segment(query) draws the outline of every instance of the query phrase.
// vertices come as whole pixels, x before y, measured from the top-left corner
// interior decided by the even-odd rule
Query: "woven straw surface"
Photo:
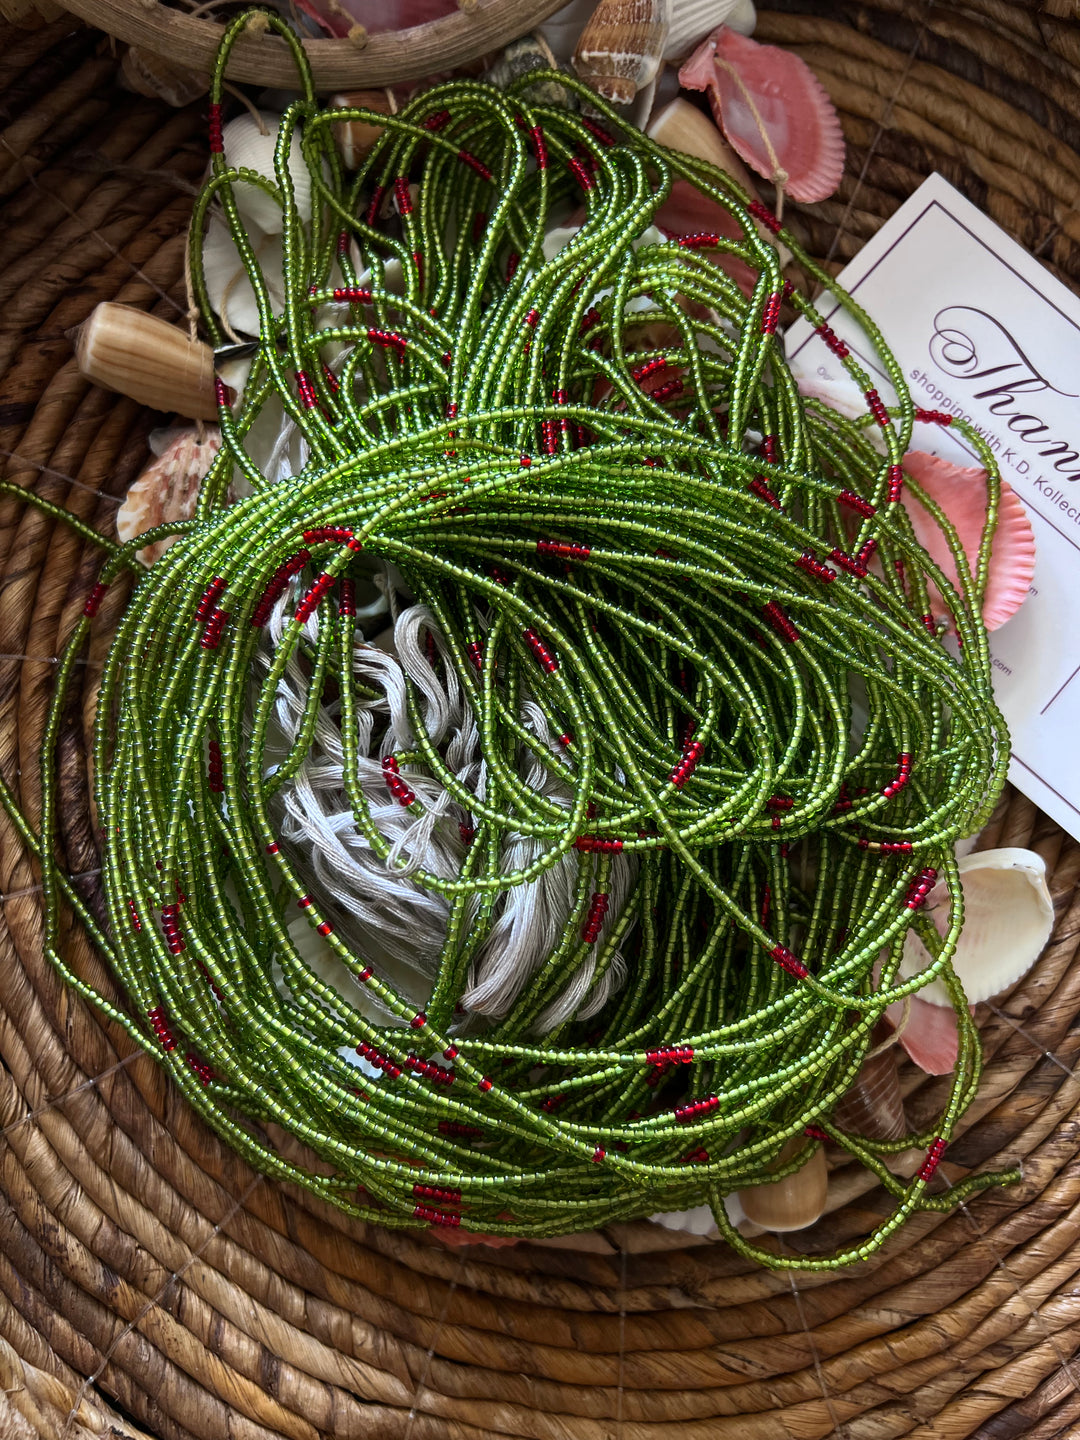
[[[719,1245],[679,1239],[645,1223],[558,1245],[464,1249],[355,1224],[252,1174],[192,1117],[153,1064],[66,992],[42,960],[35,873],[7,822],[0,831],[0,1437],[158,1436],[162,1440],[314,1440],[326,1436],[389,1440],[726,1440],[1051,1437],[1080,1434],[1080,1251],[1080,1086],[1076,1083],[1080,848],[1020,797],[1006,796],[983,844],[1033,845],[1047,859],[1058,916],[1054,939],[1033,974],[979,1017],[988,1061],[985,1087],[942,1171],[954,1179],[972,1167],[1023,1162],[1021,1184],[981,1195],[949,1217],[921,1217],[875,1262],[843,1274],[789,1278],[751,1269]],[[101,299],[120,299],[181,320],[184,227],[206,154],[199,105],[178,113],[114,89],[116,62],[101,37],[61,21],[34,31],[0,31],[0,450],[8,476],[107,528],[159,418],[78,378],[66,333]],[[1079,285],[1080,23],[1026,3],[817,5],[796,0],[762,15],[759,36],[796,47],[815,66],[841,110],[850,146],[849,175],[838,199],[797,212],[813,250],[840,262],[936,167],[1070,282]],[[7,500],[0,507],[0,767],[32,813],[37,803],[36,753],[56,655],[93,579],[94,559],[66,530]],[[96,850],[88,817],[85,743],[107,624],[99,628],[63,732],[65,862],[95,897]],[[833,1170],[827,1218],[787,1244],[817,1250],[870,1230],[885,1201],[854,1166]],[[942,1084],[902,1070],[910,1113],[919,1124],[940,1098]],[[109,994],[113,986],[83,940],[70,935],[70,961]]]

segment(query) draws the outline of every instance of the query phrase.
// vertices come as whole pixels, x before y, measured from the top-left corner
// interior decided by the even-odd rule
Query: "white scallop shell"
[[[662,55],[665,61],[672,61],[687,57],[696,47],[720,25],[726,25],[744,35],[751,36],[756,24],[756,12],[752,0],[671,0],[668,34]]]
[[[1053,905],[1045,877],[1045,861],[1035,852],[1021,848],[1003,848],[970,854],[958,862],[964,901],[964,924],[952,963],[970,1005],[1000,994],[1032,967],[1049,939],[1054,923]],[[904,979],[913,977],[931,963],[931,956],[913,930],[906,937],[900,973]],[[942,881],[928,894],[927,910],[940,932],[947,928],[949,907],[947,889]],[[937,979],[918,992],[919,998],[936,1005],[953,1007],[944,983]]]
[[[233,240],[221,216],[211,215],[204,240],[203,253],[204,274],[210,303],[229,331],[255,336],[259,335],[260,323],[254,292]],[[261,268],[274,312],[279,314],[284,306],[284,290],[281,240],[279,234],[266,234],[249,222],[248,237]]]
[[[275,183],[274,158],[281,116],[260,112],[260,120],[267,133],[263,133],[254,115],[245,113],[228,122],[223,129],[224,154],[229,166],[253,170]],[[284,227],[282,206],[258,186],[252,183],[238,182],[233,186],[237,205],[244,219],[251,222],[267,235],[279,233]],[[298,212],[305,223],[311,219],[311,177],[300,151],[300,131],[294,131],[289,158],[289,168]]]

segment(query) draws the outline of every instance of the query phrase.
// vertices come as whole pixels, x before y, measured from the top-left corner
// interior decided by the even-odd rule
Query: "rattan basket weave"
[[[1080,848],[1020,797],[1006,797],[983,843],[1033,845],[1047,859],[1058,915],[1054,939],[1036,969],[1009,997],[979,1011],[988,1063],[983,1091],[943,1171],[1021,1161],[1021,1184],[981,1195],[949,1217],[920,1217],[872,1264],[841,1274],[791,1278],[749,1268],[720,1245],[680,1240],[644,1223],[565,1244],[449,1249],[436,1240],[360,1226],[252,1173],[195,1120],[155,1066],[64,989],[41,958],[35,871],[6,820],[0,833],[0,1437],[156,1436],[163,1440],[496,1440],[796,1440],[1080,1436],[1080,1087],[1072,1071],[1079,1048]],[[102,35],[63,20],[33,31],[0,31],[0,451],[8,476],[107,528],[159,418],[80,379],[65,335],[99,300],[115,298],[181,319],[184,227],[206,155],[200,106],[177,112],[115,89],[116,55]],[[839,264],[933,168],[941,171],[1071,284],[1080,287],[1080,26],[1069,5],[976,0],[939,6],[890,0],[871,5],[794,0],[760,17],[759,37],[794,46],[815,66],[841,111],[849,143],[848,177],[838,199],[797,212],[811,249]],[[83,602],[95,563],[79,541],[29,508],[0,503],[0,768],[32,812],[37,798],[36,753],[57,653]],[[97,858],[88,817],[86,743],[104,640],[96,637],[63,735],[65,858],[94,902]],[[854,1166],[833,1171],[827,1218],[789,1244],[823,1249],[871,1228],[885,1200]],[[941,1083],[903,1071],[915,1122],[940,1097]],[[108,993],[112,983],[83,941],[71,935],[71,961]]]

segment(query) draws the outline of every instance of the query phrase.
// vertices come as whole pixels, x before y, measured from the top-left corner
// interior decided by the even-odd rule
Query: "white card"
[[[961,414],[981,431],[1031,518],[1037,546],[1035,580],[1021,610],[990,637],[996,696],[1012,732],[1011,781],[1077,839],[1080,834],[1080,300],[936,173],[900,208],[837,278],[875,322],[901,365],[917,407]],[[789,360],[799,382],[842,382],[850,377],[806,321],[799,320],[785,337]],[[893,396],[856,323],[826,295],[821,302],[822,317],[844,338],[888,400]],[[980,463],[954,430],[917,423],[911,446],[966,465]]]

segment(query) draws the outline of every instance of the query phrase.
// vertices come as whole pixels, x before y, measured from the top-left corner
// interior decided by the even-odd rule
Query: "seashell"
[[[204,241],[203,256],[204,274],[210,303],[225,325],[227,332],[259,335],[260,319],[253,289],[234,242],[221,217],[211,214]],[[279,314],[284,309],[284,287],[281,237],[277,234],[265,235],[252,224],[248,230],[249,239],[262,271],[273,310]]]
[[[828,1188],[827,1167],[823,1147],[817,1144],[809,1145],[802,1136],[795,1136],[784,1145],[776,1164],[786,1163],[805,1148],[807,1152],[806,1160],[800,1169],[778,1181],[767,1182],[740,1190],[737,1194],[746,1218],[766,1230],[776,1233],[784,1233],[803,1229],[815,1223],[824,1211]]]
[[[134,46],[128,46],[121,59],[120,72],[125,87],[138,94],[164,100],[173,107],[180,108],[209,92],[209,76],[198,73],[150,51]]]
[[[648,86],[658,74],[667,32],[669,0],[600,0],[579,38],[572,60],[574,71],[596,92],[614,104],[630,104],[638,91]]]
[[[964,907],[964,922],[952,963],[969,1004],[976,1004],[1001,993],[1027,972],[1039,957],[1053,930],[1054,910],[1046,880],[1044,859],[1034,851],[1012,847],[972,853],[958,862]],[[900,973],[907,980],[932,963],[929,953],[913,929],[906,935]],[[950,905],[947,882],[937,883],[927,897],[926,910],[941,935],[947,931]],[[953,1003],[943,982],[937,979],[918,992],[917,998],[930,1005],[952,1009]]]
[[[649,137],[668,148],[711,163],[732,176],[753,194],[754,186],[749,174],[739,157],[714,124],[696,105],[681,97],[672,101],[652,118],[646,132]]]
[[[864,1062],[854,1084],[837,1104],[833,1118],[842,1129],[871,1139],[888,1141],[900,1139],[908,1130],[897,1072],[895,1047],[879,1048],[893,1032],[893,1027],[886,1021],[879,1021],[872,1034],[873,1047]]]
[[[535,32],[549,47],[558,65],[563,66],[569,65],[577,42],[595,6],[595,0],[571,0],[536,28]]]
[[[357,169],[383,133],[384,127],[376,122],[365,120],[349,120],[336,123],[333,127],[333,133],[340,149],[347,169]],[[385,115],[396,115],[398,107],[393,91],[388,88],[380,90],[363,90],[337,94],[329,101],[332,108],[361,108]]]
[[[532,33],[521,37],[505,47],[485,76],[490,83],[504,89],[535,70],[556,70],[560,65],[542,34]],[[521,92],[531,103],[572,108],[576,102],[576,96],[558,81],[546,80],[531,84]]]
[[[995,630],[1014,614],[1028,593],[1035,569],[1035,544],[1032,528],[1023,505],[1009,484],[1002,479],[997,527],[993,538],[987,586],[982,609],[983,622],[988,630]],[[970,566],[974,568],[986,521],[987,505],[987,471],[955,464],[925,452],[909,451],[904,458],[904,468],[945,514],[957,532]],[[917,538],[953,583],[958,584],[957,566],[940,528],[916,498],[904,490],[902,497]],[[934,586],[930,598],[935,611],[945,603]]]
[[[735,149],[751,168],[797,199],[806,202],[826,199],[838,186],[844,166],[844,142],[839,120],[825,91],[805,62],[787,50],[760,44],[723,25],[704,42],[679,72],[680,83],[689,90],[707,90],[714,116]]]
[[[252,170],[275,183],[274,157],[279,135],[280,116],[260,111],[258,118],[246,113],[236,117],[225,125],[223,132],[224,152],[228,166]],[[251,222],[266,235],[279,233],[283,228],[283,206],[256,184],[239,180],[233,186],[237,207],[244,219]],[[296,208],[302,221],[306,223],[311,219],[311,183],[309,171],[300,152],[300,130],[294,130],[288,165]]]
[[[690,55],[697,45],[712,34],[720,24],[749,37],[756,25],[756,14],[752,0],[671,0],[668,34],[663,53],[663,60],[676,62]]]
[[[195,514],[201,483],[220,448],[220,434],[214,427],[207,427],[200,436],[199,430],[192,428],[181,431],[143,471],[131,486],[117,514],[116,525],[118,538],[124,543],[165,522],[191,519]],[[149,568],[179,537],[169,536],[139,550],[136,554],[138,560]]]
[[[178,413],[192,419],[217,419],[218,410],[215,398],[213,353],[204,342],[189,339],[182,330],[148,313],[113,302],[101,302],[79,328],[75,340],[76,359],[81,375],[106,389],[120,393],[156,410]]]
[[[916,995],[908,998],[909,1007],[906,1024],[904,1020],[905,1002],[898,1002],[888,1007],[885,1012],[886,1018],[897,1027],[903,1025],[898,1042],[908,1055],[925,1073],[933,1075],[950,1073],[956,1067],[959,1042],[955,1009],[931,1004]]]

